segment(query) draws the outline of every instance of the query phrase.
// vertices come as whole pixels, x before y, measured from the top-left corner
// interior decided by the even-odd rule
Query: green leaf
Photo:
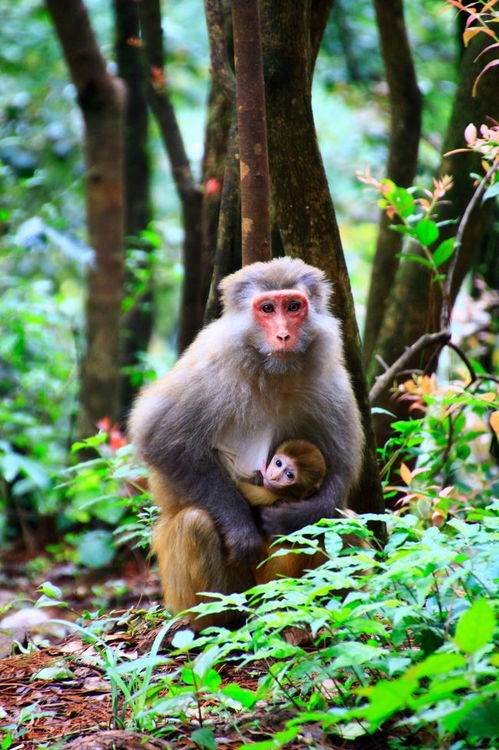
[[[442,241],[436,249],[433,255],[433,260],[435,265],[438,266],[442,264],[451,257],[454,251],[455,243],[455,238],[452,237]]]
[[[300,727],[293,727],[291,728],[277,733],[269,740],[260,742],[241,745],[239,746],[239,750],[246,750],[246,748],[251,748],[251,750],[274,750],[277,748],[281,748],[289,742],[296,738],[296,737],[300,731]]]
[[[414,231],[413,227],[408,226],[404,224],[392,224],[388,226],[392,230],[397,232],[401,234],[405,234],[409,235],[414,236]]]
[[[402,218],[406,218],[413,213],[415,204],[414,199],[410,193],[405,188],[395,187],[395,189],[389,191],[386,196],[395,208],[397,212]]]
[[[189,647],[192,643],[194,639],[195,635],[193,631],[188,629],[184,630],[179,630],[174,636],[172,640],[172,646],[177,649],[184,649]]]
[[[468,610],[466,610],[460,618],[457,624],[455,636],[455,641],[460,650],[466,653],[474,653],[481,648],[488,644],[492,639],[495,626],[495,617],[494,612],[490,604],[486,599],[482,598],[475,601]]]
[[[393,714],[404,708],[411,697],[418,684],[416,680],[411,680],[404,678],[391,681],[382,680],[377,683],[372,691],[369,689],[370,694],[369,696],[370,700],[368,705],[359,710],[359,715],[370,721],[374,728]]]
[[[356,666],[370,662],[374,659],[378,658],[384,654],[383,648],[370,646],[366,644],[353,641],[338,644],[331,649],[331,655],[336,657],[332,664],[332,668],[335,669],[342,667]]]
[[[499,737],[499,700],[495,699],[486,702],[481,705],[475,706],[464,720],[461,725],[470,735],[474,737],[487,739]]]
[[[414,227],[416,237],[422,245],[427,246],[431,245],[439,236],[439,230],[435,222],[428,219],[422,219]]]
[[[397,256],[402,259],[418,263],[430,269],[434,268],[433,262],[428,259],[416,254],[410,253],[402,253]]]
[[[384,414],[389,416],[396,419],[396,415],[389,411],[383,408],[379,407],[372,407],[371,410],[371,414]]]
[[[214,646],[207,649],[200,654],[195,660],[193,666],[193,671],[197,676],[204,683],[205,676],[212,668],[214,664],[216,664],[220,657],[221,650],[218,646]]]
[[[219,689],[221,682],[221,677],[215,669],[210,669],[202,675],[202,686],[210,691],[215,692]]]
[[[43,668],[31,676],[31,680],[37,680],[50,681],[50,682],[68,679],[74,679],[75,677],[74,673],[64,665],[60,665],[56,666]]]
[[[425,677],[429,677],[437,675],[444,675],[453,670],[460,667],[464,667],[466,662],[462,654],[442,653],[440,654],[433,654],[428,657],[422,662],[416,665],[409,670],[410,676],[420,678]]]
[[[217,750],[217,743],[213,731],[208,728],[204,727],[191,732],[191,738],[196,745],[203,748],[208,748],[208,750]]]
[[[242,704],[245,708],[250,709],[254,706],[257,700],[257,696],[251,691],[241,687],[238,684],[232,683],[222,688],[221,693],[226,696]]]
[[[482,203],[491,198],[496,198],[499,194],[499,181],[497,181],[491,186],[486,190],[482,198]]]
[[[41,584],[38,588],[40,592],[44,594],[48,597],[52,597],[54,599],[58,599],[58,600],[62,599],[62,590],[50,582],[48,581]]]
[[[111,532],[97,529],[83,534],[77,547],[78,556],[82,564],[92,568],[96,568],[103,567],[110,563],[114,556],[114,540]]]

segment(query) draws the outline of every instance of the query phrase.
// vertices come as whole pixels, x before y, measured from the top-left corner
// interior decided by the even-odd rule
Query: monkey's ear
[[[309,298],[317,311],[321,313],[327,312],[330,299],[333,293],[333,285],[326,277],[325,272],[315,267],[307,266],[299,281],[305,288]]]
[[[247,300],[252,297],[255,286],[253,279],[248,277],[247,273],[243,274],[244,268],[224,278],[220,283],[218,287],[221,295],[221,299],[224,311],[244,309]]]

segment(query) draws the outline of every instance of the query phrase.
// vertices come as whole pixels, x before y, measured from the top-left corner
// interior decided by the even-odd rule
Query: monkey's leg
[[[312,555],[308,555],[301,553],[293,553],[269,559],[256,569],[255,575],[257,583],[265,583],[281,577],[299,577],[307,570],[315,569],[327,559],[322,550],[319,550]],[[267,542],[264,547],[262,560],[268,557],[278,550],[290,548],[284,545],[278,545],[271,547]]]
[[[227,594],[242,591],[254,585],[255,579],[250,568],[230,564],[225,556],[220,535],[208,513],[196,507],[188,507],[171,516],[165,512],[156,527],[153,546],[158,559],[165,603],[166,607],[176,613],[210,599],[197,595],[201,590]],[[190,618],[192,627],[199,629],[211,624],[223,625],[230,624],[237,616],[229,614],[208,616],[196,620],[194,615]]]

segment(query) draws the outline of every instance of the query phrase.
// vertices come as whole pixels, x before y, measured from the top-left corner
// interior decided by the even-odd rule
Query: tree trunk
[[[229,135],[223,182],[223,187],[221,199],[216,248],[211,285],[207,302],[205,317],[205,324],[216,318],[221,314],[220,296],[218,292],[219,283],[225,276],[241,268],[241,229],[239,191],[239,164],[237,144],[237,126],[235,113]]]
[[[180,201],[184,231],[183,255],[184,275],[178,339],[179,353],[193,340],[203,321],[204,305],[201,294],[200,274],[201,252],[201,218],[202,192],[194,179],[174,110],[169,97],[164,67],[163,33],[161,23],[161,12],[159,0],[140,0],[139,11],[148,71],[148,85],[147,89],[150,106],[157,120],[164,145],[170,161],[174,180]]]
[[[422,265],[412,262],[402,262],[391,295],[376,349],[381,358],[389,364],[400,356],[406,346],[411,344],[426,332],[436,331],[439,327],[442,301],[437,284],[432,284],[429,272]],[[444,146],[445,152],[465,146],[463,134],[465,128],[471,121],[478,126],[487,120],[487,116],[499,120],[499,68],[493,68],[486,73],[479,83],[476,96],[472,97],[472,89],[477,76],[490,58],[485,55],[476,61],[477,54],[491,41],[484,34],[473,39],[462,58],[457,92]],[[438,208],[438,220],[458,219],[462,215],[472,196],[475,189],[470,173],[480,171],[480,157],[476,154],[469,152],[443,156],[440,173],[453,175],[454,187],[446,196],[447,202]],[[492,200],[476,207],[467,225],[453,277],[451,304],[455,298],[487,229],[492,209]],[[376,401],[376,405],[395,411],[399,417],[407,416],[407,402],[392,402],[389,393],[385,391]],[[409,367],[435,370],[439,358],[434,356],[434,350],[426,349],[420,353],[417,360],[410,363]],[[380,442],[387,437],[386,419],[379,418],[377,428]],[[455,224],[442,227],[439,240],[455,234],[456,228]],[[379,363],[372,362],[369,370],[372,378],[380,371]]]
[[[317,141],[311,105],[311,83],[315,53],[311,37],[311,20],[308,5],[277,0],[263,0],[261,8],[265,79],[267,88],[267,110],[272,201],[275,220],[279,226],[286,254],[300,258],[325,270],[334,285],[333,312],[342,320],[346,359],[361,412],[367,442],[361,482],[350,503],[351,507],[358,512],[382,512],[383,500],[379,478],[367,391],[361,361],[360,344],[349,280],[334,210]]]
[[[208,106],[208,116],[206,129],[204,155],[202,167],[203,198],[201,224],[202,245],[200,275],[200,287],[201,302],[205,310],[202,323],[206,314],[206,307],[212,281],[217,245],[225,167],[228,159],[229,139],[230,128],[233,114],[233,104],[228,94],[219,84],[215,77],[211,85]],[[237,184],[235,190],[237,199],[238,189]]]
[[[387,170],[387,177],[403,188],[412,184],[416,171],[421,125],[421,94],[419,90],[404,18],[402,0],[374,0],[377,24],[380,37],[386,76],[390,92],[391,121]],[[376,249],[371,276],[366,313],[363,344],[363,356],[366,366],[370,362],[383,319],[383,315],[399,264],[398,254],[402,250],[403,236],[389,228],[391,222],[383,211],[380,218]]]
[[[232,0],[232,9],[234,44],[234,56],[236,79],[236,100],[239,146],[242,258],[243,266],[252,262],[271,260],[269,170],[267,144],[265,97],[258,0]]]
[[[47,0],[47,7],[52,18],[76,89],[85,124],[85,149],[86,163],[85,186],[89,242],[96,255],[88,276],[88,294],[86,308],[86,350],[81,367],[81,405],[80,432],[84,437],[95,433],[97,421],[105,416],[116,421],[119,407],[121,306],[123,293],[123,152],[122,133],[125,98],[124,86],[107,72],[106,63],[100,52],[92,30],[86,9],[81,0],[68,0],[64,3],[53,0]]]
[[[150,163],[148,151],[148,117],[143,64],[141,51],[138,8],[135,0],[113,0],[116,32],[116,53],[119,75],[126,82],[128,94],[125,118],[125,142],[124,165],[125,189],[125,223],[126,243],[128,247],[142,249],[146,255],[140,266],[147,271],[144,287],[136,304],[127,312],[124,322],[123,367],[135,367],[141,363],[141,354],[147,351],[152,331],[152,279],[150,275],[151,264],[147,256],[151,251],[151,245],[140,238],[140,233],[147,228],[151,220],[150,195]],[[121,395],[121,415],[124,420],[140,384],[135,385],[127,373],[122,376]]]

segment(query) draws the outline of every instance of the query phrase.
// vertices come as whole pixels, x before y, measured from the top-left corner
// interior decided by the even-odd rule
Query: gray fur
[[[323,272],[296,259],[282,258],[270,262],[252,264],[224,279],[220,285],[225,313],[201,332],[171,371],[139,396],[130,420],[131,437],[140,455],[195,505],[208,511],[225,539],[233,560],[242,561],[254,559],[262,532],[269,536],[294,530],[345,507],[349,493],[358,477],[363,449],[363,436],[358,408],[344,364],[340,326],[326,308],[332,289]],[[253,433],[268,423],[273,427],[273,445],[269,446],[269,457],[280,442],[292,438],[309,440],[323,452],[328,469],[326,479],[317,494],[304,501],[280,504],[252,511],[236,489],[219,457],[216,447],[225,430],[232,425],[251,441]],[[280,357],[274,356],[269,350],[262,333],[252,320],[251,299],[262,291],[287,288],[303,290],[309,301],[309,317],[303,325],[300,350]]]

